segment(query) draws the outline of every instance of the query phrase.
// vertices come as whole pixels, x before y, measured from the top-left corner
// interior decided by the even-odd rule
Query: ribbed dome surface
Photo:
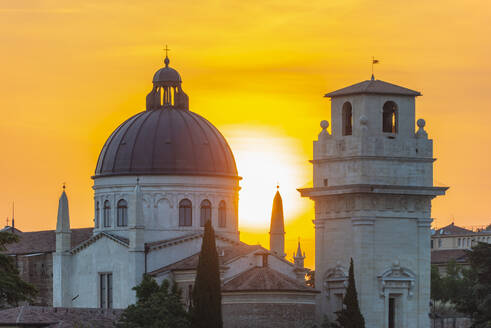
[[[182,82],[180,74],[174,69],[170,67],[166,67],[159,69],[154,75],[153,79],[153,83],[166,82],[174,82],[178,83]]]
[[[205,175],[238,177],[234,157],[225,139],[217,129],[206,119],[191,111],[167,108],[158,110],[145,111],[135,115],[120,125],[112,134],[106,142],[99,156],[95,174],[95,178],[104,176],[127,175]]]

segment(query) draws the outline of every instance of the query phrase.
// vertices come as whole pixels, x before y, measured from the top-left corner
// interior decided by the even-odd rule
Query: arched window
[[[191,201],[187,199],[184,199],[180,201],[179,206],[179,226],[192,226],[192,205]]]
[[[110,219],[110,214],[111,208],[109,200],[107,200],[105,201],[104,202],[103,216],[104,222],[104,227],[109,227],[111,226]]]
[[[342,134],[343,136],[348,135],[352,135],[353,120],[352,111],[352,106],[350,102],[346,102],[343,104],[342,111]]]
[[[118,201],[117,206],[117,226],[126,227],[128,224],[128,215],[127,211],[128,211],[127,201],[123,199],[122,199]]]
[[[393,133],[397,133],[398,122],[398,118],[397,107],[396,103],[392,101],[388,101],[384,104],[383,109],[383,132]]]
[[[99,228],[100,216],[100,208],[99,201],[96,202],[95,213],[95,228]]]
[[[218,215],[218,223],[219,227],[226,227],[226,205],[225,201],[222,200],[219,204]]]
[[[209,220],[211,221],[211,204],[209,200],[203,200],[201,204],[200,211],[200,226],[203,227],[204,227],[206,222]]]

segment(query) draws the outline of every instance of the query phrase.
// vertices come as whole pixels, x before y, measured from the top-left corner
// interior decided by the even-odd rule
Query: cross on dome
[[[162,49],[165,51],[165,60],[164,58],[165,67],[168,67],[170,62],[170,61],[168,57],[168,51],[170,51],[170,50],[167,45],[166,43],[165,48]]]

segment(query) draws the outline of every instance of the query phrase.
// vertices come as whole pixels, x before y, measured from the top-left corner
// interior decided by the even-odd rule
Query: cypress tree
[[[343,309],[337,313],[337,320],[340,326],[344,328],[365,328],[365,322],[360,310],[357,295],[354,276],[353,260],[351,257],[349,272],[348,284],[347,289],[345,296],[343,300]]]
[[[202,245],[193,292],[193,301],[192,328],[223,328],[221,305],[221,287],[218,256],[216,248],[215,235],[209,219],[205,224],[205,230],[202,242]]]

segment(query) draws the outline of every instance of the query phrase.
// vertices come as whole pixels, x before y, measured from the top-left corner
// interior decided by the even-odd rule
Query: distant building
[[[468,253],[478,242],[487,243],[491,243],[491,230],[488,228],[477,228],[470,229],[457,226],[452,223],[451,224],[439,229],[432,230],[431,243],[431,264],[437,266],[441,274],[445,274],[448,263],[453,261],[460,266],[464,267],[468,266]]]
[[[475,229],[469,229],[457,226],[453,222],[449,225],[432,231],[431,242],[431,250],[458,249],[470,249],[479,242],[487,243],[491,243],[491,229],[487,230],[486,228]]]
[[[53,276],[53,254],[56,248],[56,238],[54,230],[27,232],[23,232],[15,228],[15,232],[20,238],[19,242],[7,245],[7,249],[6,254],[12,256],[22,279],[34,285],[38,290],[38,294],[33,305],[51,306],[53,296],[52,292]],[[92,234],[92,228],[83,228],[81,229],[72,229],[72,247],[89,238]],[[8,229],[2,229],[2,231],[12,231],[11,227]]]

